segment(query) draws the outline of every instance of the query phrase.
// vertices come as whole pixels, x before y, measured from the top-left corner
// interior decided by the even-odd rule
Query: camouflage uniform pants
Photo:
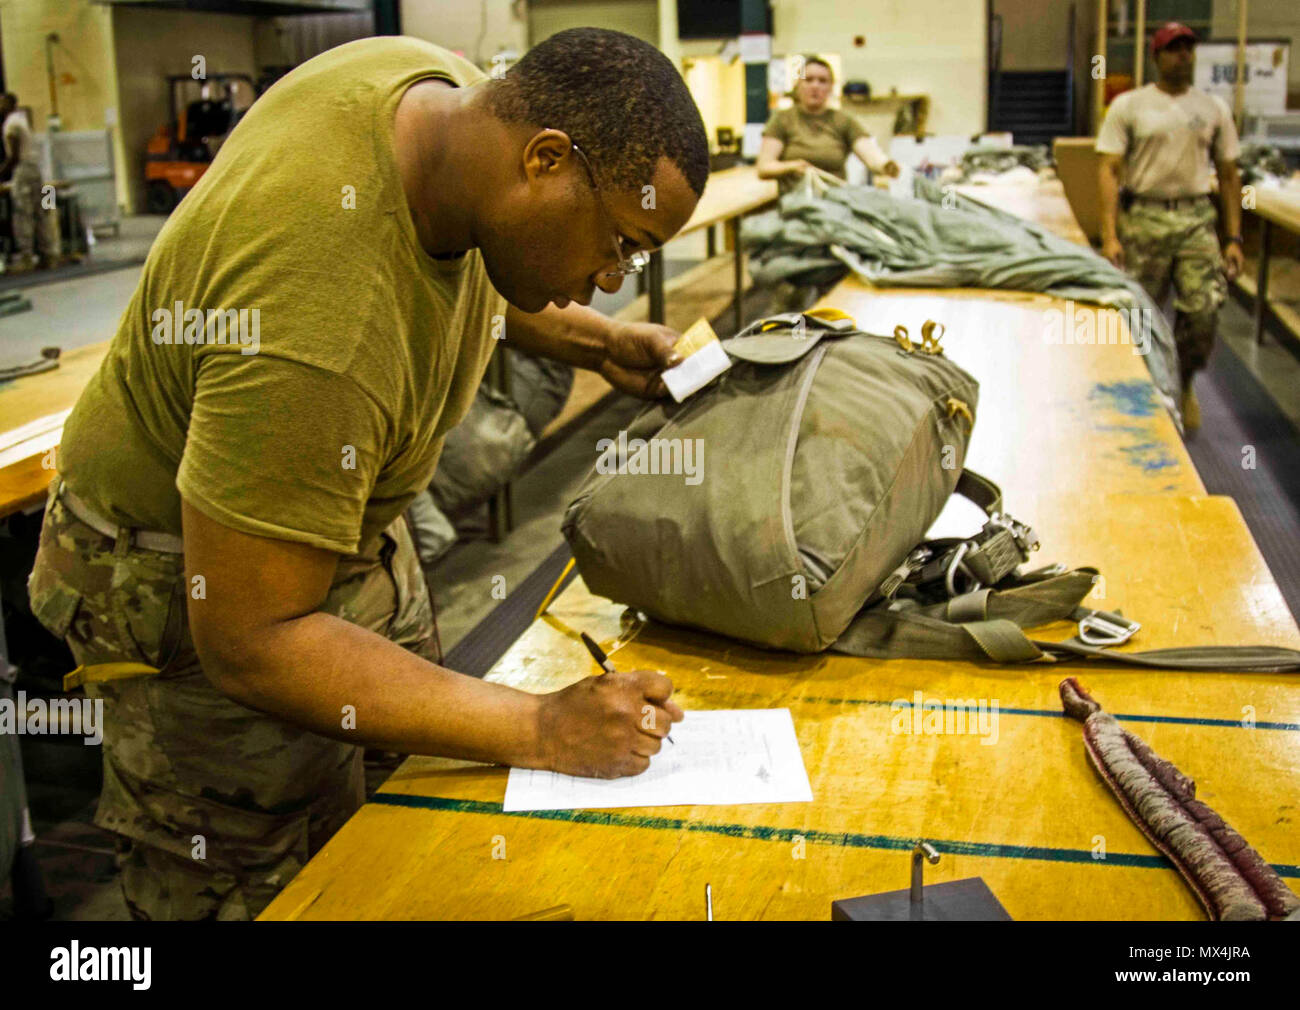
[[[58,223],[54,213],[42,207],[42,182],[39,170],[32,165],[20,164],[13,169],[10,195],[12,228],[16,256],[29,257],[37,250],[41,255],[53,259],[59,256]],[[38,242],[40,249],[34,249]]]
[[[33,612],[51,632],[66,639],[78,664],[140,662],[160,668],[160,674],[85,685],[88,696],[104,700],[104,780],[95,823],[117,834],[122,887],[132,915],[142,919],[253,919],[365,800],[360,747],[328,739],[239,704],[216,690],[202,671],[188,630],[183,556],[134,548],[127,536],[107,537],[81,522],[52,493],[28,590]],[[345,559],[322,610],[374,631],[422,655],[431,656],[432,610],[409,533],[400,519],[384,533],[376,555],[367,560]]]
[[[1218,311],[1228,294],[1215,227],[1217,212],[1211,200],[1206,198],[1191,206],[1170,209],[1160,204],[1138,200],[1118,217],[1118,235],[1124,250],[1127,271],[1139,281],[1158,306],[1163,306],[1172,284],[1176,316],[1174,329],[1184,386],[1207,362],[1215,340]]]

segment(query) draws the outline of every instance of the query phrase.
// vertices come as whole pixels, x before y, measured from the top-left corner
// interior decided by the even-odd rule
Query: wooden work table
[[[658,626],[627,630],[620,607],[590,595],[578,579],[498,663],[489,679],[531,691],[552,691],[594,671],[577,633],[585,630],[602,642],[620,668],[664,669],[688,713],[692,708],[789,707],[815,798],[808,804],[648,808],[599,811],[500,812],[508,770],[434,758],[410,758],[272,903],[263,919],[509,919],[564,903],[585,919],[701,919],[704,885],[711,882],[719,919],[827,919],[835,899],[906,887],[911,845],[925,837],[943,853],[941,864],[926,870],[930,883],[981,875],[1015,918],[1192,919],[1200,914],[1191,893],[1126,817],[1085,758],[1079,725],[1061,717],[1056,684],[1074,672],[1124,724],[1199,782],[1200,793],[1292,880],[1300,876],[1300,836],[1287,825],[1300,780],[1295,754],[1300,698],[1283,676],[1139,672],[1098,668],[995,668],[968,664],[765,653],[717,637]],[[1095,563],[1107,576],[1105,604],[1144,621],[1143,647],[1252,641],[1300,646],[1287,610],[1230,499],[1202,496],[1120,494],[1036,501],[1044,558]],[[892,701],[911,703],[917,690],[926,698],[998,700],[998,742],[986,746],[976,735],[916,736],[891,733]],[[1241,726],[1248,706],[1257,728]],[[1101,838],[1107,859],[1093,858]]]
[[[1260,221],[1258,261],[1255,276],[1251,278],[1243,274],[1236,282],[1253,300],[1253,324],[1256,343],[1262,343],[1266,326],[1271,320],[1290,332],[1293,342],[1300,341],[1300,315],[1291,305],[1270,296],[1270,278],[1272,231],[1275,226],[1300,236],[1300,185],[1293,184],[1285,189],[1270,189],[1258,187],[1254,188],[1254,206],[1246,209]]]
[[[44,465],[61,440],[63,422],[106,353],[109,344],[105,341],[64,352],[60,357],[58,367],[50,371],[19,378],[0,385],[0,519],[42,501],[55,471]]]
[[[718,919],[828,919],[832,900],[905,887],[912,844],[923,836],[944,855],[926,874],[930,883],[981,875],[1015,918],[1192,919],[1200,910],[1185,885],[1127,818],[1086,761],[1079,725],[1062,718],[1056,684],[1073,672],[1131,729],[1200,782],[1200,794],[1290,879],[1300,878],[1300,840],[1286,813],[1300,789],[1300,695],[1285,676],[1192,674],[1097,667],[1017,667],[769,653],[711,635],[638,622],[608,600],[592,597],[579,578],[507,652],[488,679],[530,691],[553,691],[595,671],[577,632],[596,636],[621,668],[666,670],[684,708],[790,707],[814,795],[813,803],[502,813],[507,769],[439,759],[411,757],[267,909],[263,919],[507,919],[566,903],[578,919],[701,919],[704,884],[711,884]],[[1126,345],[1054,347],[1039,338],[1045,312],[1063,305],[1042,296],[960,292],[875,291],[847,280],[825,299],[877,333],[935,318],[947,324],[946,352],[980,378],[982,390],[969,462],[1003,484],[1008,511],[1036,526],[1043,545],[1034,562],[1096,565],[1105,576],[1089,604],[1122,612],[1144,624],[1133,648],[1252,642],[1300,647],[1300,635],[1232,500],[1206,495],[1166,413],[1152,407],[1154,393],[1143,363]],[[986,746],[978,735],[914,736],[891,732],[895,701],[911,703],[917,690],[925,697],[998,700],[998,743]],[[1061,623],[1039,634],[1064,637],[1073,627]]]
[[[1080,227],[1067,199],[1061,182],[1053,173],[1042,173],[1033,185],[1015,182],[1007,183],[964,184],[956,187],[959,193],[984,204],[1032,221],[1061,237],[1084,246],[1090,246],[1088,238]]]
[[[735,331],[742,327],[744,276],[744,259],[740,244],[740,220],[746,214],[771,204],[777,199],[778,186],[775,180],[764,180],[759,178],[755,167],[746,164],[710,174],[705,189],[691,217],[675,238],[679,238],[702,228],[710,228],[707,255],[711,258],[715,253],[712,227],[719,223],[726,223],[732,248],[735,320]],[[651,254],[643,282],[649,298],[649,321],[659,323],[665,322],[663,251],[656,251]]]

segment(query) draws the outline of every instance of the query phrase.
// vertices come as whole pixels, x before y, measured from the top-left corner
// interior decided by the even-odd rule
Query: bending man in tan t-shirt
[[[469,408],[497,338],[599,372],[624,392],[656,397],[677,335],[663,326],[617,323],[587,307],[595,288],[616,291],[635,254],[661,247],[690,218],[708,175],[707,136],[678,70],[652,46],[621,33],[582,28],[552,35],[497,80],[443,49],[409,38],[372,38],[335,48],[293,70],[257,101],[159,234],[104,362],[69,417],[29,590],[33,611],[87,669],[87,695],[104,703],[104,786],[95,822],[119,835],[121,881],[132,914],[141,918],[253,918],[362,802],[361,747],[606,777],[641,773],[681,713],[665,675],[643,670],[580,678],[569,688],[541,696],[462,675],[432,662],[430,604],[401,511],[430,481],[444,437]]]

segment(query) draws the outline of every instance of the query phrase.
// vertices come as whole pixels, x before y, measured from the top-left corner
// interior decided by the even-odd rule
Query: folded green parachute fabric
[[[434,478],[429,488],[438,508],[448,515],[458,515],[487,501],[512,477],[534,447],[535,441],[524,418],[512,399],[482,384],[465,418],[447,434]]]
[[[430,490],[437,509],[454,516],[481,505],[498,492],[515,474],[534,447],[542,431],[562,410],[573,385],[573,369],[568,365],[539,358],[514,350],[509,354],[510,388],[509,395],[496,391],[485,378],[470,409],[463,420],[448,433]],[[432,531],[440,525],[429,514]],[[440,539],[436,532],[431,543]]]
[[[510,375],[509,395],[524,418],[533,437],[540,437],[544,429],[562,410],[570,395],[574,381],[573,367],[567,364],[513,350],[509,357]]]
[[[839,186],[819,195],[803,188],[783,196],[778,209],[745,220],[741,239],[750,258],[749,269],[757,285],[772,286],[783,280],[796,284],[826,284],[838,280],[850,270],[875,286],[996,288],[1032,291],[1114,307],[1139,309],[1152,326],[1134,341],[1149,341],[1144,356],[1154,382],[1176,419],[1181,387],[1174,336],[1166,318],[1138,283],[1091,250],[1055,235],[1030,222],[983,205],[918,177],[915,181],[916,199],[897,198],[870,186]]]
[[[963,177],[968,178],[978,173],[1001,173],[1021,166],[1037,171],[1050,162],[1050,158],[1046,145],[1014,145],[1010,147],[977,147],[967,151],[962,155],[961,168]]]

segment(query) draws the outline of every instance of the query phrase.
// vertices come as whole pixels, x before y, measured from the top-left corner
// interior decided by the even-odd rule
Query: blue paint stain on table
[[[1151,473],[1178,466],[1179,461],[1168,454],[1163,443],[1153,441],[1149,441],[1130,446],[1123,446],[1120,450],[1131,464],[1139,467],[1147,473]]]
[[[1116,432],[1131,437],[1131,443],[1119,446],[1119,452],[1125,461],[1149,474],[1159,473],[1179,466],[1180,460],[1171,455],[1166,444],[1149,423],[1133,423],[1138,419],[1155,419],[1163,408],[1151,383],[1145,380],[1130,380],[1095,384],[1088,394],[1089,403],[1108,411],[1113,411],[1132,420],[1127,423],[1094,425],[1095,430],[1102,432]]]
[[[1089,402],[1098,402],[1129,417],[1155,417],[1161,406],[1155,395],[1154,388],[1149,381],[1139,379],[1106,383],[1096,383],[1089,394]]]

